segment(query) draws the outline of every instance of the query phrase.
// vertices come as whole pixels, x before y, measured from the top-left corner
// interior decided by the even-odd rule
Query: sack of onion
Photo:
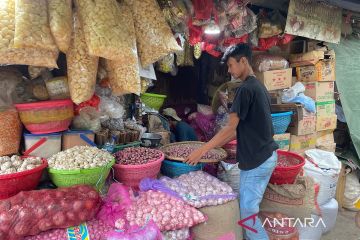
[[[57,228],[65,228],[77,225],[93,218],[99,209],[101,199],[99,195],[92,187],[83,185],[67,188],[61,188],[54,190],[38,190],[25,192],[21,192],[14,196],[0,202],[0,239],[9,239],[13,240],[22,239],[26,236],[36,235],[44,231]]]

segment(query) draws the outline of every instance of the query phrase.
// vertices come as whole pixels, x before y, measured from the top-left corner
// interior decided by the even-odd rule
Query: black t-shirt
[[[273,138],[274,133],[271,116],[271,108],[269,95],[265,87],[253,76],[249,76],[238,89],[231,109],[231,113],[236,113],[240,119],[240,121],[237,127],[237,160],[239,163],[239,168],[242,170],[250,170],[259,166],[272,156],[273,151],[277,149],[278,147]]]

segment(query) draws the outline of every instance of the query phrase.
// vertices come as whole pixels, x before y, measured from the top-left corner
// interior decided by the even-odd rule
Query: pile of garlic
[[[54,155],[50,158],[48,160],[49,167],[54,169],[61,170],[71,170],[86,169],[104,166],[115,159],[111,154],[105,151],[99,149],[95,147],[83,146],[77,146],[58,153]]]
[[[42,161],[40,157],[29,157],[22,159],[18,156],[15,155],[11,157],[6,156],[2,157],[0,157],[0,175],[6,174],[10,174],[24,171],[33,169],[41,165]]]

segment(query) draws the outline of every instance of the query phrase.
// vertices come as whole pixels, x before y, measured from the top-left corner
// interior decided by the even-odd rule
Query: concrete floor
[[[355,218],[356,212],[349,211],[344,209],[339,210],[339,211],[335,226],[333,230],[327,234],[322,236],[321,240],[360,240],[360,228],[357,227],[355,223]]]

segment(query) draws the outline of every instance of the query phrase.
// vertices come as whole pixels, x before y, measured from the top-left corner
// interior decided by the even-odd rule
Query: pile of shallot
[[[185,202],[194,207],[199,208],[203,207],[208,206],[220,205],[230,201],[236,199],[236,195],[230,186],[226,183],[222,182],[216,178],[202,171],[189,172],[191,173],[181,175],[177,178],[173,179],[166,177],[162,177],[160,181],[164,182],[167,187],[176,192],[182,197]]]
[[[206,220],[204,215],[201,212],[190,206],[181,200],[161,192],[150,190],[146,192],[142,192],[129,209],[126,217],[130,224],[131,225],[137,225],[141,226],[145,225],[148,220],[152,219],[162,231],[179,230],[177,229],[189,228]]]
[[[165,147],[164,150],[165,155],[170,158],[180,158],[185,159],[195,150],[202,146],[202,144],[198,143],[181,143],[183,144],[174,145],[170,145]],[[226,158],[226,154],[216,149],[213,149],[205,154],[202,158],[202,159],[211,160],[221,160],[225,158]]]
[[[155,161],[159,159],[163,156],[163,153],[159,150],[141,147],[130,147],[132,148],[127,148],[123,150],[116,153],[115,152],[115,157],[117,161],[117,163],[125,165],[137,165],[144,164]]]

